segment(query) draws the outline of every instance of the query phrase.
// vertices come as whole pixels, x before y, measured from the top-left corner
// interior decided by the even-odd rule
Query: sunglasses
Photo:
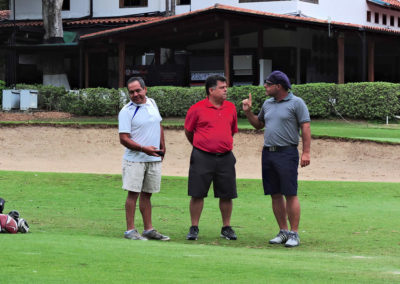
[[[264,80],[264,84],[268,86],[277,85],[266,80]]]

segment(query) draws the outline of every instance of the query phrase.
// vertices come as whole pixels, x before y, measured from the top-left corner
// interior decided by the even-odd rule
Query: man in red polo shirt
[[[195,104],[188,110],[185,121],[185,133],[188,140],[193,146],[190,163],[188,186],[188,195],[191,196],[190,204],[191,226],[188,234],[186,238],[189,240],[197,240],[199,231],[198,226],[204,203],[204,198],[207,197],[211,182],[213,182],[214,193],[214,197],[219,198],[219,205],[222,217],[223,226],[221,230],[221,237],[231,240],[235,240],[238,238],[230,225],[231,214],[233,205],[232,199],[237,198],[235,165],[236,160],[232,152],[233,144],[233,135],[238,132],[237,123],[237,113],[234,104],[226,100],[227,96],[227,86],[225,77],[215,75],[207,78],[205,85],[207,98]]]

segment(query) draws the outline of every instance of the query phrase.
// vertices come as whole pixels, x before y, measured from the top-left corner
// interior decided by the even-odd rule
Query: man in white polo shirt
[[[146,96],[147,89],[142,78],[138,77],[133,77],[128,80],[127,85],[128,90],[131,101],[120,110],[119,117],[119,134],[120,142],[126,149],[123,159],[122,171],[123,189],[127,190],[128,194],[125,205],[127,230],[123,236],[128,239],[139,240],[155,239],[158,240],[169,240],[169,237],[161,234],[154,229],[152,225],[151,212],[152,209],[150,201],[152,194],[160,191],[161,176],[161,164],[165,151],[165,145],[163,129],[160,123],[162,119],[160,115],[156,104],[154,100]],[[136,230],[134,222],[136,203],[139,196],[139,206],[144,225],[144,230],[142,235]]]

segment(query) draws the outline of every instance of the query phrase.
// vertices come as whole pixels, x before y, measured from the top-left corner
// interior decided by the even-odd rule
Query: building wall
[[[365,25],[400,30],[400,10],[389,9],[370,4],[365,0],[319,0],[318,4],[314,4],[298,0],[276,1],[264,1],[248,3],[239,3],[239,0],[192,0],[190,5],[176,5],[176,14],[180,14],[213,6],[217,3],[242,8],[282,14],[287,14],[300,13],[305,16],[326,20]],[[93,0],[93,17],[111,17],[158,12],[165,12],[165,0],[148,0],[148,7],[124,8],[119,8],[119,0]],[[33,20],[42,18],[42,0],[19,0],[15,1],[16,15],[16,20]],[[62,15],[63,19],[84,17],[90,15],[90,0],[70,0],[70,11],[62,11]],[[371,11],[371,21],[367,22],[367,11]],[[375,13],[379,13],[379,23],[375,23]],[[382,15],[386,15],[387,21],[385,25],[382,21]],[[10,7],[12,10],[14,1],[10,0]],[[392,15],[394,21],[392,26],[390,20]],[[13,11],[11,11],[11,19],[13,16]]]
[[[119,0],[94,0],[93,15],[95,17],[105,17],[122,16],[127,15],[140,14],[165,11],[165,0],[148,0],[148,7],[123,8],[119,8]]]
[[[42,19],[42,0],[18,0],[20,1],[15,1],[15,5],[16,17],[17,20],[35,20]],[[70,11],[62,11],[62,18],[78,18],[88,16],[90,12],[90,0],[70,0]],[[13,11],[14,5],[13,7],[14,0],[10,0],[10,7],[11,11],[10,15],[10,19],[13,19]]]

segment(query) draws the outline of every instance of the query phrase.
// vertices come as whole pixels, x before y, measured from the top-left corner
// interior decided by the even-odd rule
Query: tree
[[[45,31],[44,40],[45,43],[63,43],[63,28],[61,12],[62,8],[63,0],[42,0],[42,8],[43,22]],[[53,51],[51,52],[47,52],[42,55],[43,84],[45,85],[62,86],[69,90],[70,87],[67,76],[65,73],[64,62],[64,57],[62,52]]]
[[[63,29],[61,12],[63,0],[42,0],[42,8],[43,22],[45,31],[45,35],[44,37],[45,41],[50,42],[63,42]]]

